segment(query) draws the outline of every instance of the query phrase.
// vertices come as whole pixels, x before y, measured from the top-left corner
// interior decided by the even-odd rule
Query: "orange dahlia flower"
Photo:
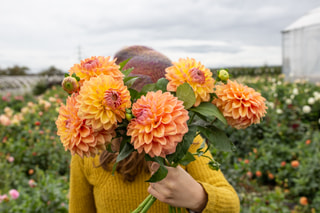
[[[116,79],[121,80],[124,76],[120,70],[120,66],[115,63],[115,59],[111,61],[110,60],[110,56],[106,57],[100,56],[91,56],[93,57],[82,60],[80,64],[76,64],[72,67],[70,68],[69,72],[70,76],[74,73],[80,78],[80,82],[79,80],[80,85],[82,85],[84,81],[88,80],[92,77],[94,77],[98,76],[102,74],[109,75]]]
[[[205,102],[210,100],[210,93],[213,93],[214,84],[214,80],[212,77],[211,71],[199,62],[192,58],[187,58],[185,59],[181,59],[177,62],[173,62],[173,66],[166,68],[166,77],[169,81],[167,88],[168,91],[176,91],[178,86],[186,82],[190,84],[194,91],[196,99],[194,106],[198,106],[201,102]]]
[[[106,130],[112,129],[116,126],[117,122],[121,122],[125,117],[125,109],[131,107],[130,94],[127,88],[124,84],[122,80],[117,80],[110,76],[105,75],[101,75],[96,77],[91,78],[89,81],[85,81],[77,97],[77,100],[79,108],[79,116],[84,119],[87,119],[88,124],[90,124],[94,130],[99,130],[103,128]]]
[[[229,80],[227,84],[217,85],[215,87],[215,92],[218,98],[216,98],[211,102],[218,107],[223,114],[227,121],[229,125],[237,129],[243,129],[249,126],[254,123],[260,123],[260,119],[265,115],[267,108],[265,104],[265,98],[262,97],[260,93],[256,92],[253,88],[248,87],[233,81]]]
[[[164,157],[168,154],[175,152],[177,144],[182,141],[184,134],[188,132],[187,120],[189,120],[188,111],[184,109],[183,102],[179,100],[168,92],[162,93],[162,91],[158,91],[156,92],[149,92],[144,96],[143,96],[134,103],[132,107],[132,112],[135,117],[129,124],[128,127],[127,135],[131,137],[131,142],[139,153],[144,152],[148,154],[152,157],[156,156],[160,156]]]
[[[77,154],[82,157],[85,156],[89,157],[98,154],[99,150],[105,150],[106,146],[106,143],[110,142],[115,134],[114,130],[106,131],[105,130],[99,131],[94,131],[91,127],[86,124],[86,120],[78,117],[78,109],[76,106],[76,95],[74,94],[68,97],[65,105],[62,104],[59,110],[59,115],[56,121],[56,125],[58,130],[56,134],[60,136],[60,139],[66,151],[69,150],[71,151],[72,155]]]

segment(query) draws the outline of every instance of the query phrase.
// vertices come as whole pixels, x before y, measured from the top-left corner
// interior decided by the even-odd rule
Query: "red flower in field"
[[[146,96],[143,96],[134,103],[132,107],[132,113],[136,117],[129,122],[127,135],[131,137],[131,143],[133,143],[135,149],[137,149],[139,153],[144,152],[148,154],[152,157],[156,156],[160,156],[164,157],[168,154],[175,152],[177,144],[182,141],[184,135],[188,130],[187,121],[189,118],[188,111],[184,109],[183,102],[179,100],[168,92],[163,93],[160,91],[155,92],[148,92]]]
[[[286,164],[286,162],[284,161],[281,162],[281,167],[284,167]]]
[[[272,173],[268,173],[268,177],[271,181],[272,180],[274,179],[274,175]]]
[[[256,171],[256,173],[255,173],[257,177],[261,177],[262,175],[261,171]]]
[[[305,144],[308,145],[312,142],[311,141],[309,138],[308,140],[306,140]]]
[[[250,161],[247,159],[245,159],[244,162],[245,164],[249,164]]]
[[[60,107],[58,119],[56,121],[57,128],[58,130],[57,135],[59,135],[62,143],[66,150],[70,150],[72,155],[77,154],[83,158],[84,155],[88,157],[97,155],[100,150],[105,150],[106,146],[106,143],[111,142],[112,137],[115,136],[114,129],[106,130],[102,129],[98,130],[93,130],[92,127],[87,124],[86,120],[79,117],[78,114],[78,109],[76,106],[76,96],[75,92],[73,95],[68,97],[66,104]]]
[[[29,176],[30,175],[34,174],[34,170],[33,169],[29,169],[28,172]]]
[[[308,201],[307,197],[303,197],[305,196],[301,197],[300,198],[299,203],[304,206],[307,205],[308,205]]]
[[[229,125],[237,129],[243,129],[249,126],[254,123],[260,123],[261,118],[264,117],[267,108],[265,104],[265,98],[262,97],[260,93],[256,92],[253,88],[248,87],[233,81],[229,80],[227,84],[216,85],[216,90],[215,92],[218,98],[216,98],[211,102],[218,107],[223,114],[227,121]]]
[[[34,124],[37,126],[39,126],[41,124],[40,121],[36,121]]]
[[[299,166],[299,161],[298,160],[294,160],[291,162],[291,166],[294,168],[300,167]]]
[[[296,129],[301,125],[297,124],[292,124],[292,128],[295,130]]]

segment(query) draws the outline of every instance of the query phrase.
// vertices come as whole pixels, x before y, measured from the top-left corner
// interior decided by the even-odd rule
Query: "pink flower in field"
[[[12,123],[11,122],[9,118],[10,117],[5,116],[7,115],[2,114],[1,116],[0,114],[0,124],[4,126],[8,126]]]
[[[3,201],[9,201],[9,197],[5,194],[4,195],[0,195],[0,203]]]
[[[14,163],[14,157],[10,156],[7,158],[8,162],[12,163],[13,161]]]
[[[9,101],[8,97],[4,96],[2,96],[2,101],[7,102]]]
[[[32,179],[31,178],[28,182],[29,186],[32,188],[36,187],[36,184],[34,180]]]
[[[15,96],[14,99],[17,100],[23,101],[24,99],[24,97],[20,95],[19,96]]]
[[[9,192],[10,195],[13,200],[14,198],[14,200],[18,198],[20,194],[19,193],[16,189],[11,189]]]

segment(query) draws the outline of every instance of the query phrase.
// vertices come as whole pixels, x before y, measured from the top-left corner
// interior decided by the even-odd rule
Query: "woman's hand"
[[[147,191],[160,201],[168,204],[175,207],[180,207],[187,208],[193,211],[197,212],[201,212],[205,207],[207,203],[207,195],[201,184],[200,184],[189,175],[185,170],[179,166],[175,168],[173,167],[165,167],[168,169],[168,173],[166,177],[162,180],[155,183],[151,183]],[[151,167],[152,174],[159,168],[159,164],[153,163]]]

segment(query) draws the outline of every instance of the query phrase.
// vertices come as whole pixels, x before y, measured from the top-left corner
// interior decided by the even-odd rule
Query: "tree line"
[[[0,68],[0,75],[18,76],[31,75],[63,75],[65,72],[59,69],[54,66],[50,66],[49,68],[43,70],[36,74],[31,74],[29,73],[30,69],[29,68],[25,66],[21,66],[15,65],[16,66],[6,68],[4,69]]]

